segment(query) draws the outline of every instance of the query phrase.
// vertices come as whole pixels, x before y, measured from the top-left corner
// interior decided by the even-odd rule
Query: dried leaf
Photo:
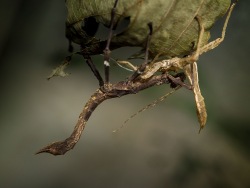
[[[65,77],[69,75],[69,73],[66,73],[65,70],[70,62],[71,61],[66,60],[68,59],[66,58],[63,63],[59,65],[59,66],[52,70],[52,73],[46,78],[49,80],[54,77],[58,76],[61,77]]]
[[[199,16],[204,24],[205,32],[202,41],[203,45],[207,43],[210,36],[210,30],[212,26],[218,18],[223,16],[227,10],[230,4],[231,0],[156,0],[119,0],[116,11],[115,22],[117,26],[125,19],[130,19],[130,22],[127,28],[121,33],[113,37],[111,41],[111,48],[118,48],[124,46],[134,46],[145,47],[145,41],[148,31],[147,23],[152,22],[153,24],[153,35],[150,45],[151,58],[159,54],[170,57],[189,55],[196,47],[198,36],[199,26],[195,17]],[[69,39],[76,43],[86,45],[84,46],[90,54],[95,54],[102,53],[103,47],[101,42],[93,36],[98,26],[98,22],[108,27],[110,23],[111,10],[114,4],[114,0],[86,0],[82,1],[76,0],[66,0],[66,4],[68,12],[66,24],[66,32]],[[85,22],[85,26],[81,24]]]

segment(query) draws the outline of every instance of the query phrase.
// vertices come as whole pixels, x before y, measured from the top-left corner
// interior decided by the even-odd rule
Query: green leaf
[[[153,25],[153,34],[150,46],[150,53],[152,58],[159,54],[165,57],[171,57],[189,55],[196,47],[199,31],[199,26],[195,17],[199,15],[205,27],[205,32],[202,41],[202,45],[207,44],[210,36],[210,30],[216,20],[225,14],[231,2],[230,0],[119,0],[116,11],[115,22],[118,26],[124,19],[129,18],[130,20],[128,27],[121,33],[112,37],[111,46],[112,49],[126,46],[132,46],[145,47],[146,40],[149,30],[147,24],[152,21]],[[81,44],[86,47],[86,52],[92,55],[102,53],[103,47],[103,43],[87,32],[87,30],[91,29],[91,24],[87,27],[83,28],[81,24],[89,18],[91,18],[93,25],[100,23],[108,27],[110,23],[111,10],[114,5],[114,0],[66,0],[66,4],[68,12],[66,23],[66,34],[69,39],[76,43]]]

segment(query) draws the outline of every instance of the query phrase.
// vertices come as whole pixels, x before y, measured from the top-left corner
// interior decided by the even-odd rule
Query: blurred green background
[[[76,147],[65,155],[56,157],[48,154],[33,155],[37,150],[51,142],[61,140],[69,136],[85,103],[98,86],[98,83],[81,57],[74,57],[73,62],[67,70],[71,75],[65,78],[55,78],[47,82],[46,78],[67,54],[67,41],[64,36],[64,28],[66,13],[64,1],[1,0],[0,13],[0,54],[1,60],[0,77],[1,83],[0,102],[0,187],[18,188],[27,187],[45,188],[60,187],[104,187],[135,188],[142,187],[146,188],[181,187],[189,188],[198,187],[208,188],[223,187],[250,187],[250,144],[249,77],[250,13],[250,1],[239,1],[232,15],[227,31],[226,39],[218,48],[202,56],[198,63],[200,75],[200,85],[207,104],[208,114],[208,122],[204,130],[198,135],[199,126],[196,116],[193,96],[191,92],[185,89],[181,89],[154,108],[140,114],[127,123],[126,127],[114,134],[113,130],[119,128],[128,117],[141,108],[155,99],[170,91],[169,86],[155,87],[137,94],[106,101],[98,107],[91,117],[79,142]],[[111,81],[123,80],[129,73],[114,65],[111,69]],[[112,52],[112,58],[125,58],[124,51],[127,55],[133,53],[134,49],[125,48]],[[213,29],[212,38],[219,37],[224,20],[220,20]],[[102,62],[103,56],[95,56],[94,60],[101,71],[103,67]]]

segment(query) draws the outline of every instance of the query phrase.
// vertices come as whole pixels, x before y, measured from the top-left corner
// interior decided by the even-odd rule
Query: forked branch
[[[141,79],[138,79],[133,82],[129,81],[122,81],[115,84],[109,84],[96,90],[97,91],[93,94],[85,105],[80,115],[77,123],[71,135],[63,141],[55,142],[39,150],[36,154],[42,153],[46,152],[55,155],[63,155],[68,151],[74,148],[74,147],[79,140],[87,122],[92,113],[96,108],[99,105],[104,101],[108,99],[113,98],[119,97],[130,94],[135,94],[147,88],[157,85],[161,85],[167,83],[173,83],[179,86],[179,80],[184,79],[178,74],[176,78],[172,76],[167,73],[153,76],[146,81]]]

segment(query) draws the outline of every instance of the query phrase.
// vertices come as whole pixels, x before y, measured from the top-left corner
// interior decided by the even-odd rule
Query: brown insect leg
[[[110,53],[111,53],[110,49],[110,45],[111,39],[113,34],[114,22],[115,13],[118,1],[119,0],[116,0],[114,6],[111,11],[111,19],[110,24],[109,33],[105,49],[104,50],[104,63],[105,79],[105,83],[109,83],[109,72],[110,62],[109,64],[110,58]]]
[[[181,59],[182,64],[183,62],[183,67],[187,65],[188,64],[192,64],[198,60],[199,58],[200,53],[201,49],[201,44],[202,40],[205,30],[204,26],[200,17],[197,15],[195,18],[197,21],[199,25],[199,35],[197,44],[197,48],[194,52],[194,53],[189,56],[185,58]]]
[[[185,76],[183,80],[181,76],[183,75],[178,76],[180,75],[173,76],[169,74],[168,77],[168,78],[170,82],[170,86],[173,88],[178,87],[176,86],[181,86],[189,90],[192,90],[192,86],[185,84],[184,82]]]
[[[196,111],[199,123],[200,123],[200,128],[199,132],[204,128],[207,120],[207,113],[204,98],[201,93],[200,87],[199,86],[198,69],[196,61],[198,60],[200,54],[201,46],[201,40],[203,36],[205,29],[204,31],[204,26],[200,17],[198,15],[196,18],[198,22],[200,29],[199,36],[198,40],[197,47],[196,51],[191,55],[186,58],[185,58],[188,64],[185,66],[184,67],[184,71],[190,82],[192,86],[192,89],[194,94],[196,106]]]
[[[98,70],[96,68],[91,58],[92,57],[87,57],[86,59],[86,63],[87,63],[91,70],[94,74],[98,80],[99,81],[99,85],[100,87],[104,85],[104,83],[103,79],[100,74]]]
[[[145,59],[144,61],[140,66],[128,80],[131,81],[135,80],[138,76],[142,74],[146,67],[148,63],[148,59],[149,47],[150,41],[152,36],[153,30],[152,22],[151,22],[149,23],[148,24],[149,30],[149,34],[147,38],[146,46],[145,55]]]
[[[216,39],[215,40],[210,42],[201,48],[200,53],[199,51],[200,56],[201,54],[209,51],[215,48],[220,45],[223,41],[225,37],[227,25],[228,25],[229,19],[234,8],[237,2],[237,0],[233,3],[232,3],[227,14],[227,15],[222,31],[221,37]]]

